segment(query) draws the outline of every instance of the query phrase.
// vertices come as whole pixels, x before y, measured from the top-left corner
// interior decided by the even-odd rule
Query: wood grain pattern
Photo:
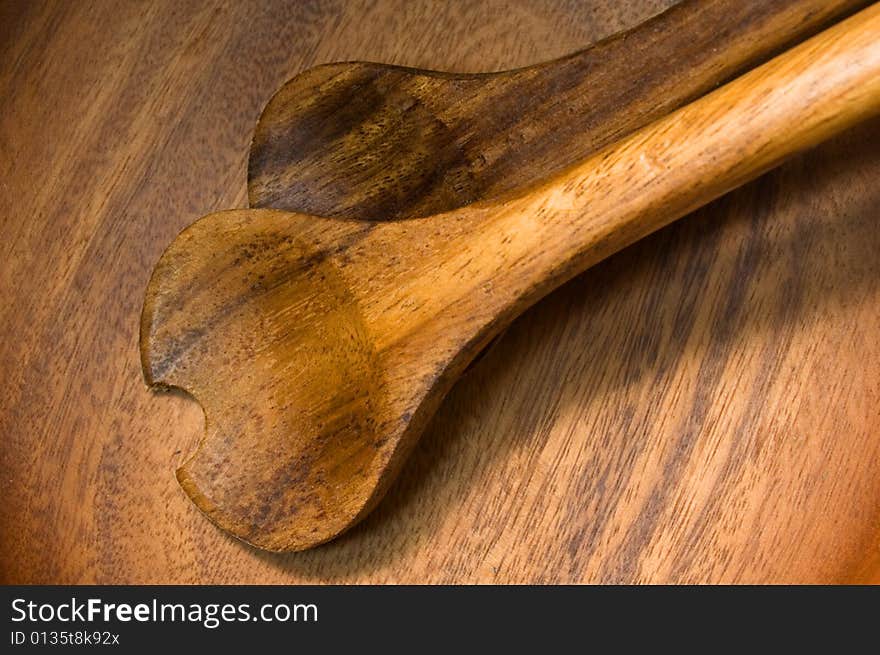
[[[253,124],[266,98],[293,73],[327,61],[359,59],[474,72],[520,66],[555,57],[644,19],[665,3],[457,3],[447,6],[419,2],[274,6],[107,2],[3,5],[0,133],[3,215],[1,361],[7,377],[0,418],[3,437],[2,578],[11,581],[125,582],[472,581],[843,581],[879,579],[880,353],[880,263],[876,258],[880,128],[876,121],[809,153],[625,251],[566,285],[517,322],[489,355],[451,392],[400,479],[374,514],[344,538],[307,553],[277,556],[249,550],[209,525],[183,494],[171,473],[203,432],[199,408],[185,399],[144,392],[137,353],[137,316],[150,269],[170,238],[206,210],[245,205],[245,154]]]
[[[440,213],[538,183],[642,126],[661,117],[870,2],[863,0],[782,0],[750,3],[727,0],[685,0],[643,24],[565,58],[511,71],[462,75],[358,62],[336,63],[309,69],[285,84],[265,107],[255,131],[248,163],[250,206],[378,221]]]
[[[176,474],[184,489],[213,522],[251,544],[274,551],[300,550],[324,543],[362,519],[382,498],[445,395],[477,353],[519,314],[550,291],[611,254],[775,166],[786,157],[813,146],[880,111],[880,7],[866,9],[692,103],[647,126],[526,193],[419,219],[378,223],[263,210],[221,212],[200,219],[175,239],[156,266],[146,293],[141,328],[141,351],[146,380],[151,384],[187,390],[205,411],[206,437]]]

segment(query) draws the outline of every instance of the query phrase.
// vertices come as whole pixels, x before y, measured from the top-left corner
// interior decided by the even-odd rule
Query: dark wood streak
[[[727,288],[723,293],[726,302],[722,312],[717,315],[711,327],[708,351],[697,373],[695,382],[696,392],[692,402],[692,408],[676,431],[679,436],[671,445],[672,456],[665,461],[660,483],[648,501],[642,508],[642,520],[632,525],[617,553],[608,559],[601,575],[605,582],[635,578],[639,577],[640,555],[646,544],[651,542],[655,532],[662,523],[661,510],[669,506],[671,497],[682,480],[685,465],[692,460],[693,450],[699,442],[700,435],[705,434],[711,403],[718,395],[730,357],[733,353],[728,346],[730,338],[741,322],[741,315],[746,305],[746,294],[758,260],[759,241],[752,237],[739,254]],[[772,173],[755,182],[756,192],[753,196],[755,216],[773,211],[773,204],[769,203],[764,190],[773,183]]]

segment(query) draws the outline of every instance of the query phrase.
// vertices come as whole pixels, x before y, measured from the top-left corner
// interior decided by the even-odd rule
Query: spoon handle
[[[492,212],[491,230],[497,234],[493,241],[508,249],[510,293],[528,296],[527,303],[603,258],[774,167],[793,154],[811,147],[880,112],[880,3],[877,3],[699,100],[659,120],[602,151],[526,195],[508,202],[505,212]],[[541,281],[528,290],[529,281]]]
[[[398,283],[393,292],[365,303],[380,333],[400,343],[398,325],[414,322],[412,312],[417,310],[422,324],[433,324],[433,329],[408,334],[406,341],[414,353],[448,337],[450,352],[461,348],[464,364],[506,323],[554,288],[604,258],[777,165],[788,156],[815,145],[854,124],[880,112],[880,2],[825,31],[758,68],[606,148],[524,195],[478,204],[461,211],[422,220],[384,223],[371,234],[376,253],[391,250],[395,243],[420,243],[425,250],[441,253],[428,264],[411,263],[420,273]]]

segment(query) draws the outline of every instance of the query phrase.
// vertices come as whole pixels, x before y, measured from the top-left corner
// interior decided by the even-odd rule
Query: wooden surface
[[[646,17],[661,6],[634,2],[623,16],[597,4],[438,5],[409,2],[371,9],[358,4],[280,7],[150,4],[5,5],[1,11],[0,191],[3,204],[1,363],[7,377],[0,424],[3,441],[2,576],[5,581],[96,582],[502,581],[876,581],[880,575],[880,365],[880,271],[877,220],[880,126],[876,121],[819,148],[580,276],[524,315],[446,400],[401,479],[369,519],[343,539],[310,552],[280,556],[252,550],[217,531],[187,500],[172,471],[193,448],[202,430],[200,410],[186,398],[148,393],[140,379],[136,320],[150,267],[177,232],[204,212],[245,204],[245,160],[253,123],[267,97],[291,74],[326,60],[370,59],[414,66],[479,71],[547,60]]]
[[[371,222],[261,209],[223,211],[201,218],[173,240],[155,267],[145,296],[140,344],[145,376],[150,385],[188,391],[205,410],[206,434],[195,453],[176,472],[183,489],[212,521],[248,543],[275,551],[299,551],[333,539],[370,512],[384,495],[446,394],[478,353],[528,307],[591,266],[782,162],[880,113],[880,7],[866,9],[539,184],[507,196],[415,220]]]

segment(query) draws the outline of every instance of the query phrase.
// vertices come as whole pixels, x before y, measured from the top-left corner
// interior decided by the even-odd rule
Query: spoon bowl
[[[269,549],[299,547],[326,540],[356,518],[373,486],[375,473],[388,463],[381,436],[388,427],[377,424],[376,417],[384,416],[383,373],[363,320],[336,265],[322,254],[322,242],[306,242],[308,231],[302,216],[263,212],[220,212],[194,224],[180,235],[163,256],[154,273],[151,289],[161,286],[161,293],[149,294],[143,313],[143,329],[149,347],[142,352],[148,381],[183,388],[197,398],[206,413],[206,437],[194,455],[177,471],[178,481],[215,523],[253,544]],[[321,238],[344,240],[357,234],[353,224],[325,225]],[[191,256],[198,249],[211,254],[200,259]],[[215,380],[229,381],[219,387]]]

